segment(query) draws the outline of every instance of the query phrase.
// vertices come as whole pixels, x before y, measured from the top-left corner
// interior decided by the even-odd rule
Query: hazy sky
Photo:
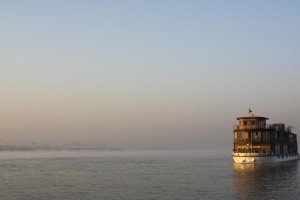
[[[86,1],[65,0],[57,1],[25,1],[1,0],[0,6],[0,146],[7,143],[14,144],[60,144],[67,143],[100,144],[108,146],[129,147],[232,147],[232,131],[237,116],[246,115],[249,106],[256,115],[270,117],[269,123],[284,122],[293,126],[295,132],[300,133],[300,1],[213,1],[178,1],[172,0],[132,1],[128,0]]]

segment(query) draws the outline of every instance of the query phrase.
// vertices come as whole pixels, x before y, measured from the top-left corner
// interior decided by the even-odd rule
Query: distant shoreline
[[[107,147],[51,147],[45,146],[31,147],[27,147],[9,146],[0,146],[0,152],[3,151],[41,151],[80,151],[84,150],[89,151],[102,151],[106,150],[111,151],[118,151],[122,150],[121,148]]]

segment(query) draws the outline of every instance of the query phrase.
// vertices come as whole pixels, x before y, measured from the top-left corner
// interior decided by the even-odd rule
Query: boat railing
[[[260,138],[252,138],[252,141],[251,138],[237,138],[239,139],[235,139],[234,142],[235,143],[261,143],[262,141],[262,139]]]
[[[251,138],[238,138],[237,141],[239,143],[250,143],[251,142]]]
[[[253,125],[236,125],[234,126],[234,130],[238,130],[253,129],[273,129],[273,126],[270,124],[255,124]]]

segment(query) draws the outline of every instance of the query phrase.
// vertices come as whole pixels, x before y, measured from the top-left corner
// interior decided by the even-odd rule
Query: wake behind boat
[[[299,159],[298,149],[297,142],[297,135],[292,132],[292,126],[285,127],[285,123],[265,124],[268,118],[251,115],[244,117],[238,117],[239,124],[234,126],[234,144],[232,156],[235,163],[265,163],[282,162],[295,160]],[[252,112],[249,108],[249,115]]]

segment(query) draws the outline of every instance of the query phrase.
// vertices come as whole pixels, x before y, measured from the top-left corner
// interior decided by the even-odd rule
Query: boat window
[[[269,132],[263,132],[263,142],[269,142]]]
[[[261,132],[253,132],[253,140],[251,141],[256,142],[261,142]]]

